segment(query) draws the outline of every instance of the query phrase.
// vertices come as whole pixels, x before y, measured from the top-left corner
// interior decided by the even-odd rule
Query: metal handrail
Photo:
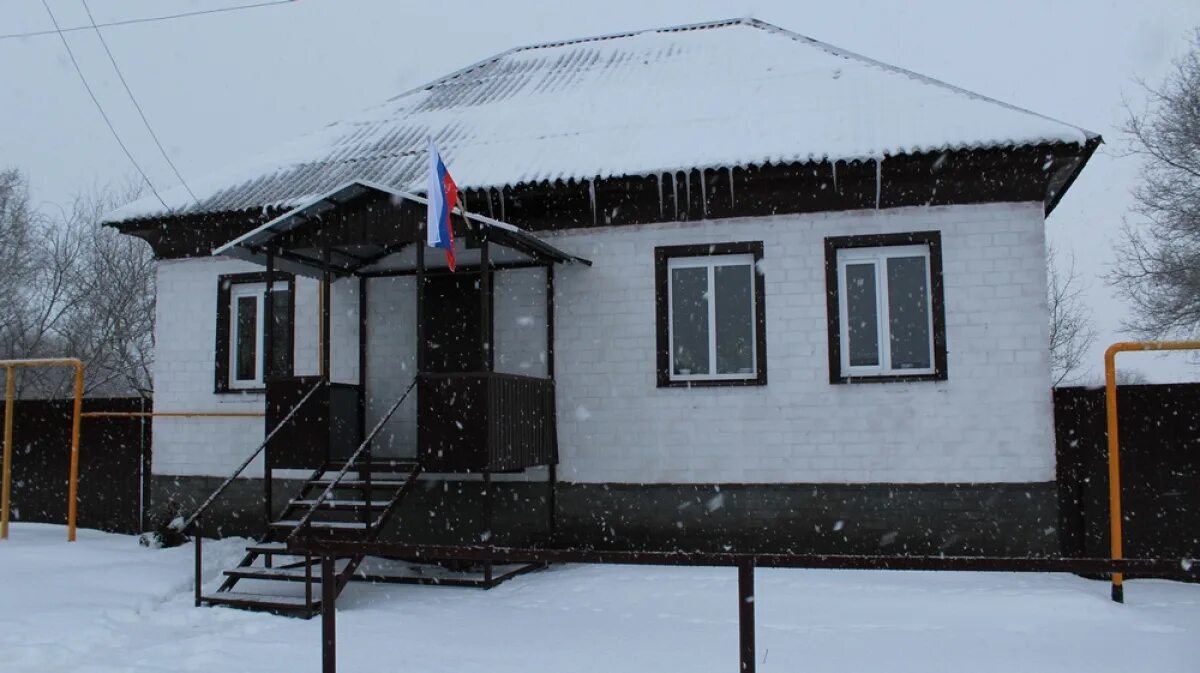
[[[187,520],[177,525],[172,525],[171,528],[185,534],[202,515],[220,496],[223,492],[249,465],[266,447],[279,430],[288,423],[299,410],[321,386],[329,382],[322,378],[316,382],[302,398],[268,434],[263,441],[236,469],[199,507]]]
[[[326,488],[316,500],[311,504],[308,512],[303,516],[289,535],[288,541],[295,537],[301,530],[310,525],[313,514],[318,511],[320,505],[330,496],[344,476],[357,461],[364,450],[371,445],[373,440],[387,422],[409,396],[417,384],[419,378],[414,376],[413,380],[405,391],[378,422],[367,436],[351,455]],[[364,500],[370,501],[369,492]]]

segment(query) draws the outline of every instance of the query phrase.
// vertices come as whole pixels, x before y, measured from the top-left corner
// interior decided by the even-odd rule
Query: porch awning
[[[339,209],[367,197],[385,195],[398,205],[406,201],[422,205],[428,204],[424,197],[366,181],[355,180],[298,206],[245,234],[213,250],[213,256],[228,256],[266,266],[268,248],[276,248],[275,265],[279,270],[310,276],[322,273],[325,267],[321,251],[288,249],[284,243],[289,235],[308,227],[316,227]],[[591,266],[589,260],[568,253],[511,224],[456,208],[454,213],[486,228],[488,240],[524,255],[535,261],[547,263],[579,263]],[[405,246],[423,241],[407,240],[370,243],[357,242],[352,246],[331,245],[329,264],[332,271],[339,275],[360,275],[366,273]]]

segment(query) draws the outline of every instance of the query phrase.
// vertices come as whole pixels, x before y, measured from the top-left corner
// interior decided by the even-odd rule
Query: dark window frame
[[[939,231],[921,231],[893,234],[877,234],[829,237],[825,238],[825,259],[828,333],[829,371],[831,384],[943,381],[948,379],[941,235]],[[933,372],[908,375],[887,374],[883,375],[845,376],[841,370],[841,341],[840,304],[837,255],[839,249],[874,248],[925,244],[929,250],[930,295],[933,329]]]
[[[763,241],[747,241],[743,242],[719,243],[655,247],[656,346],[657,388],[721,387],[726,386],[763,386],[767,384],[766,314],[765,309],[765,281],[759,265],[763,257]],[[751,254],[754,261],[755,364],[756,374],[753,378],[737,379],[697,379],[682,381],[671,379],[670,372],[669,331],[670,313],[668,288],[669,276],[668,268],[670,258],[715,256],[732,254]]]
[[[253,272],[249,273],[225,274],[218,276],[215,344],[214,381],[214,392],[218,394],[249,394],[265,392],[265,387],[234,388],[229,385],[230,365],[231,298],[231,288],[235,285],[260,283],[265,284],[267,279],[265,272]],[[282,372],[270,372],[271,376],[293,377],[294,373],[295,345],[295,312],[296,304],[295,279],[293,274],[282,272],[275,272],[275,283],[286,282],[291,299],[287,319],[287,349],[286,370]],[[264,383],[268,375],[269,363],[264,360]],[[263,315],[261,324],[265,324],[266,316]]]

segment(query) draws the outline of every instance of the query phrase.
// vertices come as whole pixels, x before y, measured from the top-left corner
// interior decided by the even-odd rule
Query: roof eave
[[[1050,215],[1070,188],[1103,140],[1102,136],[1098,134],[1087,132],[1087,139],[1083,146],[1083,150],[1074,169],[1069,175],[1061,187],[1057,190],[1046,204],[1044,213],[1046,217]]]

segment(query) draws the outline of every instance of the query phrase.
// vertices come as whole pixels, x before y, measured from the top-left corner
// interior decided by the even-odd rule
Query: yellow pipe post
[[[0,539],[8,539],[11,484],[11,472],[15,385],[15,374],[13,366],[6,366],[5,402],[5,415],[3,435],[3,466],[2,485],[0,485],[0,527]]]
[[[68,511],[68,542],[76,541],[77,501],[79,457],[79,446],[81,430],[82,410],[82,401],[84,389],[84,370],[82,362],[75,361],[74,396],[70,461],[69,476]]]
[[[1117,353],[1135,351],[1171,351],[1200,349],[1200,341],[1171,341],[1167,342],[1120,342],[1112,344],[1105,352],[1105,374],[1110,520],[1110,546],[1111,558],[1115,560],[1123,558],[1123,514],[1122,510],[1119,453],[1117,393],[1115,358]],[[1113,601],[1123,603],[1123,573],[1112,573],[1111,578],[1111,596]]]
[[[12,436],[12,421],[15,414],[15,384],[14,371],[16,367],[61,366],[70,366],[75,369],[74,386],[74,398],[68,492],[68,541],[74,541],[76,537],[76,528],[79,442],[82,413],[82,401],[84,385],[84,364],[77,358],[48,358],[44,359],[28,359],[0,360],[0,365],[7,369],[6,391],[5,452],[3,483],[3,500],[0,504],[0,540],[7,537],[9,510],[10,471]]]

